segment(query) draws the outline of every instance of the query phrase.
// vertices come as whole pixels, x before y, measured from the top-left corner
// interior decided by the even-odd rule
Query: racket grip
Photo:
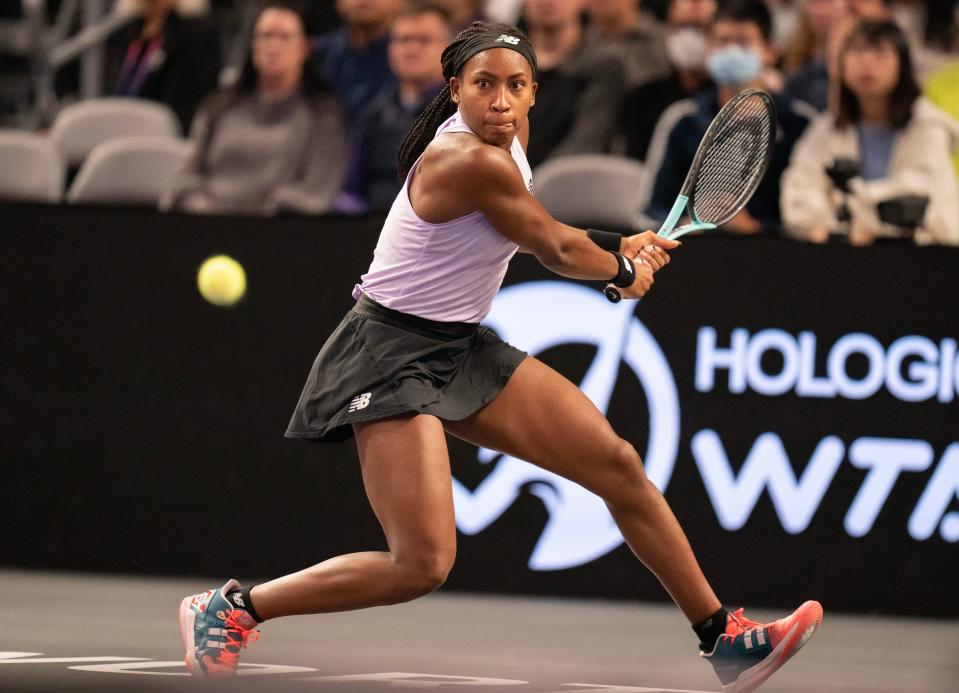
[[[604,294],[608,300],[612,303],[617,303],[621,301],[622,297],[620,293],[616,287],[610,284],[604,288]]]

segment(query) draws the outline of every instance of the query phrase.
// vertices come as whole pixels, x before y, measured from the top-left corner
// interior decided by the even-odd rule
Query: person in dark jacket
[[[205,18],[206,3],[181,0],[141,0],[130,9],[138,14],[117,46],[108,79],[113,95],[136,97],[162,102],[171,107],[178,119],[184,132],[188,131],[199,102],[217,86],[221,63],[219,36],[214,24]]]
[[[636,226],[657,228],[667,216],[682,186],[699,144],[709,125],[721,107],[742,90],[751,87],[768,88],[763,72],[773,67],[776,55],[771,43],[772,25],[769,11],[761,0],[732,0],[719,9],[710,30],[706,64],[715,85],[709,87],[693,98],[674,103],[662,116],[656,127],[647,157],[642,196],[648,199],[644,212],[636,220]],[[777,110],[778,124],[775,146],[768,170],[749,204],[722,228],[728,232],[739,234],[780,233],[779,180],[788,163],[794,145],[816,113],[812,107],[781,94],[773,94]]]
[[[529,113],[531,135],[527,154],[530,164],[535,167],[550,158],[576,154],[605,152],[614,134],[618,104],[623,91],[625,69],[616,52],[585,33],[580,12],[582,5],[578,0],[526,0],[523,10],[530,40],[536,47],[538,57],[536,106]]]
[[[394,83],[395,79],[389,67],[388,48],[390,26],[404,4],[403,0],[336,0],[336,7],[343,21],[343,26],[318,38],[313,53],[312,59],[321,76],[330,85],[345,107],[352,122],[380,92]]]
[[[340,211],[348,213],[387,212],[403,184],[397,175],[396,161],[400,145],[416,118],[444,85],[441,63],[442,50],[453,37],[450,15],[439,4],[424,1],[411,3],[393,22],[389,46],[390,66],[397,79],[396,84],[388,88],[375,99],[365,111],[352,137],[350,160],[343,192],[337,205]]]

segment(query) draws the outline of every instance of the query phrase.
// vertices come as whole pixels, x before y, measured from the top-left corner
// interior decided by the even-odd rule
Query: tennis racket
[[[694,231],[714,230],[731,220],[749,202],[766,172],[772,153],[776,135],[776,110],[771,95],[759,89],[747,89],[738,94],[723,107],[712,121],[699,145],[679,195],[658,234],[669,239],[675,239]],[[615,286],[608,284],[604,291],[607,298],[614,303],[621,300],[621,294]],[[677,224],[687,209],[690,222],[676,228]]]

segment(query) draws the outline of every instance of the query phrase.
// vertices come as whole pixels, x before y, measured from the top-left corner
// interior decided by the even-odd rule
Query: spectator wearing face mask
[[[536,105],[529,112],[530,131],[527,158],[534,167],[548,158],[565,155],[606,151],[614,134],[617,112],[623,89],[623,66],[615,54],[585,35],[581,18],[584,0],[525,0],[524,13],[530,42],[535,46],[538,60]]]
[[[632,90],[652,81],[666,77],[671,70],[663,33],[663,28],[652,16],[641,13],[638,0],[587,0],[586,5],[589,22],[586,38],[601,42],[616,54],[625,69],[624,80],[626,90]]]
[[[663,31],[670,70],[665,76],[630,90],[623,97],[618,117],[619,149],[628,156],[642,161],[646,159],[648,146],[656,124],[663,112],[673,103],[690,97],[702,90],[709,80],[705,67],[706,33],[716,11],[716,0],[671,0],[666,7],[666,24]]]
[[[766,88],[764,72],[775,64],[776,54],[771,41],[771,22],[769,10],[760,0],[733,0],[719,9],[709,31],[706,64],[714,83],[694,97],[674,104],[665,112],[657,124],[650,146],[644,173],[644,186],[640,196],[645,206],[636,223],[644,228],[656,228],[665,220],[684,181],[698,145],[715,115],[734,95],[747,88]],[[788,162],[793,146],[815,113],[812,108],[781,94],[773,94],[778,116],[776,140],[769,167],[754,196],[745,209],[723,227],[728,232],[742,234],[778,233],[780,225],[779,200],[779,179]]]
[[[312,59],[319,73],[332,88],[343,104],[352,120],[358,117],[362,111],[377,95],[380,91],[392,85],[396,81],[389,67],[388,50],[390,25],[404,4],[405,0],[336,0],[336,8],[343,20],[344,25],[338,29],[323,35],[317,39]]]
[[[839,53],[840,95],[836,114],[819,115],[799,142],[782,182],[783,219],[789,233],[795,237],[821,243],[838,227],[839,197],[826,173],[827,162],[840,157],[856,162],[858,173],[849,183],[850,193],[846,200],[851,216],[849,241],[856,245],[865,245],[892,232],[879,221],[878,203],[908,194],[929,197],[923,227],[915,232],[916,243],[959,244],[959,190],[949,157],[959,141],[959,124],[922,97],[913,70],[909,48],[903,32],[891,21],[865,21],[848,36]]]
[[[392,27],[389,48],[390,64],[398,82],[379,95],[364,112],[352,138],[350,161],[343,192],[338,203],[339,210],[348,213],[387,212],[402,186],[396,163],[400,145],[413,123],[425,107],[441,89],[444,83],[441,61],[443,51],[453,37],[449,16],[441,6],[428,2],[414,2],[395,19]]]

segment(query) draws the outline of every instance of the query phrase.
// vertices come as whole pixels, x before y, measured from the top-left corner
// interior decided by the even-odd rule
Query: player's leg
[[[769,677],[806,643],[822,620],[822,607],[810,600],[786,618],[765,625],[747,620],[740,610],[727,616],[703,575],[682,530],[661,494],[646,477],[639,456],[632,446],[615,435],[605,418],[579,389],[562,376],[535,359],[527,358],[517,369],[500,395],[477,413],[463,421],[445,423],[447,430],[463,439],[529,461],[580,484],[604,499],[630,548],[658,578],[694,626],[706,658],[712,663],[726,693],[749,693]]]
[[[629,546],[640,560],[655,574],[690,621],[696,623],[716,612],[721,605],[704,576],[682,530],[662,495],[646,476],[639,456],[631,445],[616,435],[603,415],[579,389],[563,376],[534,358],[527,358],[517,369],[502,392],[488,405],[464,421],[444,422],[447,430],[458,437],[478,445],[501,451],[534,464],[576,482],[603,498]]]
[[[286,615],[340,611],[407,601],[432,591],[442,584],[454,561],[456,540],[449,461],[442,424],[433,416],[415,415],[355,425],[355,431],[364,483],[371,506],[385,531],[389,552],[362,552],[335,557],[301,571],[255,586],[251,592],[253,604],[262,620]]]
[[[239,655],[250,639],[256,639],[257,621],[287,615],[339,611],[406,601],[435,590],[445,579],[455,556],[455,530],[449,462],[442,424],[431,416],[404,416],[355,426],[363,478],[369,500],[386,534],[389,552],[360,552],[333,558],[306,569],[243,591],[234,579],[220,588],[184,598],[179,609],[180,628],[186,649],[186,666],[193,675],[217,677],[236,676]]]

